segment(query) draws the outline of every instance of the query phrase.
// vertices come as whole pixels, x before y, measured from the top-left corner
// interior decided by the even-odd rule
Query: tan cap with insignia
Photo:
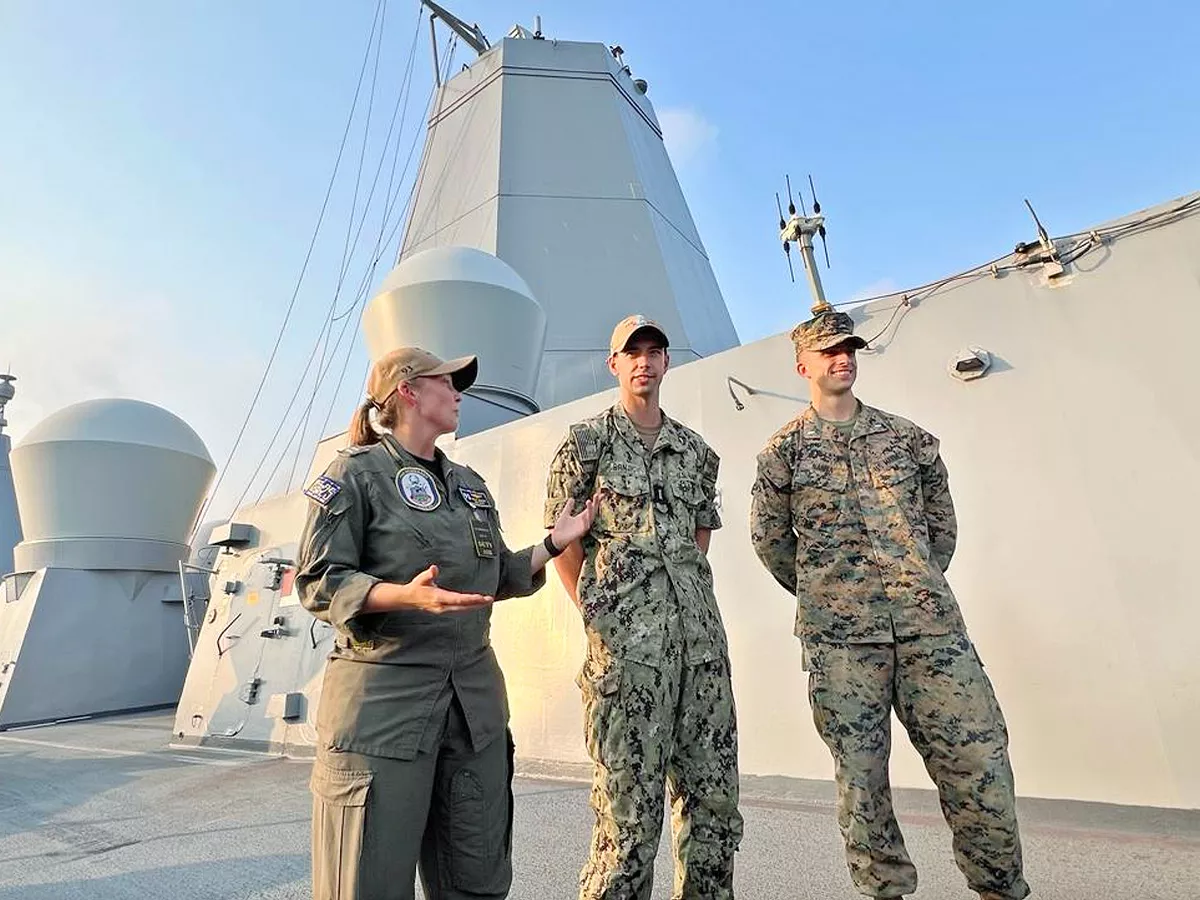
[[[669,341],[665,331],[658,323],[641,315],[631,315],[619,322],[613,331],[610,341],[610,355],[613,355],[625,349],[634,335],[643,330],[651,330],[660,339],[664,348],[669,347]]]
[[[797,353],[807,350],[818,351],[825,350],[841,344],[848,343],[856,349],[861,349],[867,346],[867,342],[861,337],[854,334],[854,322],[848,314],[842,312],[828,311],[819,314],[795,327],[790,335]]]
[[[373,365],[368,379],[367,396],[380,407],[400,384],[419,377],[445,375],[451,375],[455,389],[461,392],[473,385],[478,373],[478,361],[475,355],[443,361],[433,354],[417,347],[403,347],[392,351],[382,357]]]

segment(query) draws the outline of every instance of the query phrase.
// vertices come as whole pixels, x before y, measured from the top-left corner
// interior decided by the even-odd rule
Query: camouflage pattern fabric
[[[954,509],[937,439],[906,419],[863,405],[848,438],[809,408],[777,432],[758,456],[757,475],[752,489],[751,536],[755,551],[766,568],[798,600],[795,633],[804,640],[831,643],[862,642],[885,643],[896,637],[960,633],[966,631],[957,602],[944,575],[953,555],[957,529]]]
[[[551,528],[569,497],[577,509],[598,489],[599,503],[591,531],[581,541],[585,557],[577,586],[587,631],[619,658],[657,667],[663,660],[668,596],[673,592],[679,599],[685,661],[698,664],[726,658],[726,636],[713,591],[712,571],[705,555],[696,544],[696,530],[722,527],[715,500],[719,459],[698,434],[664,414],[662,429],[652,452],[648,452],[619,403],[601,415],[575,425],[554,456],[548,478],[544,525]]]
[[[847,343],[858,349],[868,346],[866,341],[853,333],[854,325],[853,320],[847,313],[830,311],[825,312],[797,325],[790,334],[798,358],[800,353],[806,350],[819,351]]]
[[[663,819],[665,781],[671,788],[676,873],[674,898],[721,900],[732,897],[733,859],[743,831],[739,812],[736,724],[725,633],[716,602],[711,567],[696,541],[696,530],[722,526],[715,499],[719,459],[698,434],[665,415],[656,444],[648,451],[619,403],[601,415],[575,425],[556,454],[549,473],[545,522],[551,526],[569,497],[580,505],[597,490],[600,501],[591,531],[581,541],[585,556],[578,583],[589,653],[579,679],[585,706],[585,738],[594,767],[591,801],[596,817],[590,856],[580,876],[580,900],[649,900]]]
[[[892,809],[888,770],[890,743],[890,712],[893,707],[938,789],[943,813],[952,831],[955,858],[971,889],[995,898],[1024,898],[1031,892],[1022,873],[1022,853],[1015,808],[1014,781],[1007,753],[1008,735],[1003,716],[974,647],[964,634],[898,640],[893,644],[808,645],[810,702],[816,728],[834,755],[839,803],[838,817],[852,879],[860,892],[872,897],[898,897],[915,892],[918,880]]]
[[[584,697],[586,745],[595,767],[590,802],[596,818],[589,857],[580,877],[580,900],[650,900],[664,811],[664,778],[670,789],[675,857],[674,900],[732,900],[734,856],[742,836],[743,820],[737,808],[739,796],[736,719],[728,661],[720,659],[692,666],[684,664],[677,617],[667,622],[668,644],[662,665],[653,666],[614,657],[594,642],[578,679]]]

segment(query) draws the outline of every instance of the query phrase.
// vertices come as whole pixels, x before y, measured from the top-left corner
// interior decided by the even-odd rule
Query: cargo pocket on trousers
[[[974,643],[964,636],[963,643],[969,646],[971,657],[978,667],[977,674],[972,674],[971,679],[978,681],[978,691],[985,698],[990,708],[992,720],[998,736],[1004,747],[1008,747],[1010,738],[1005,718],[989,676],[986,671],[983,661]],[[960,675],[960,684],[963,680]]]
[[[512,779],[513,775],[513,743],[507,734],[503,753],[492,753],[489,747],[483,755],[457,771],[451,778],[449,804],[449,869],[451,881],[457,889],[471,894],[506,895],[512,883],[511,846],[513,811]]]
[[[366,809],[372,778],[371,771],[350,771],[333,768],[318,760],[313,765],[310,786],[314,804],[312,828],[312,845],[314,897],[323,900],[351,900],[358,895],[359,869],[363,851],[366,822]]]
[[[807,691],[810,710],[817,733],[830,747],[834,736],[829,733],[827,707],[830,700],[830,694],[827,669],[829,662],[829,654],[825,648],[802,644],[802,670],[806,672],[808,677]]]
[[[619,701],[623,672],[623,666],[617,658],[610,658],[602,662],[588,658],[576,681],[581,689],[584,705],[585,742],[588,753],[593,762],[610,770],[620,767],[623,757],[624,715]]]

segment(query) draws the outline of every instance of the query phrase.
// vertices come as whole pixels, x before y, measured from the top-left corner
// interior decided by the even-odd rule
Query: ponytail
[[[367,446],[380,442],[380,436],[374,428],[371,421],[371,413],[374,403],[368,399],[356,409],[351,421],[349,429],[349,440],[351,445],[358,446]]]

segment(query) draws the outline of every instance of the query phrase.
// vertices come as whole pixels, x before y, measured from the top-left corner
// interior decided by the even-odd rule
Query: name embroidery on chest
[[[397,472],[395,482],[402,499],[412,508],[426,512],[436,509],[441,504],[441,494],[434,479],[426,470],[416,467],[406,467]]]
[[[484,518],[473,517],[470,522],[473,541],[477,557],[485,559],[495,558],[496,550],[490,523]]]

